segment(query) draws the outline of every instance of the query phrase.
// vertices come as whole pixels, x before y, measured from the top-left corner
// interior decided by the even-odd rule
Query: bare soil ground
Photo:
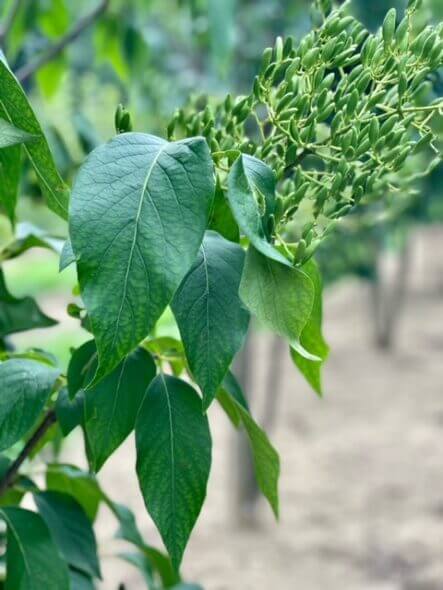
[[[389,353],[374,349],[367,286],[353,281],[341,282],[327,291],[325,307],[325,331],[333,351],[325,371],[326,399],[319,401],[286,359],[284,365],[282,396],[278,411],[278,423],[271,437],[282,456],[281,521],[275,524],[264,501],[259,506],[259,523],[254,527],[237,527],[232,504],[234,461],[232,428],[217,407],[210,410],[214,439],[214,463],[208,498],[185,556],[183,570],[188,579],[200,582],[205,590],[404,590],[441,590],[443,586],[443,284],[442,231],[434,230],[418,234],[415,239],[412,282],[395,350]],[[100,479],[113,498],[129,504],[138,516],[147,541],[157,543],[159,539],[145,513],[134,475],[133,440],[128,441],[102,471]],[[145,587],[137,572],[118,560],[105,557],[103,590],[117,590],[119,582],[125,581],[128,590],[140,590]],[[261,337],[255,352],[254,366],[258,373],[254,386],[259,395],[275,396],[275,391],[262,391],[263,376],[269,351],[269,338]],[[110,540],[115,527],[107,512],[100,515],[99,535],[103,554],[108,555],[116,549],[129,549]],[[72,441],[67,451],[73,460],[79,449]]]

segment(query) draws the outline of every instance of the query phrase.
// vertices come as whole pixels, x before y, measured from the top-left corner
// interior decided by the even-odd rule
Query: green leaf
[[[11,359],[0,364],[0,450],[7,449],[28,433],[35,423],[50,395],[55,382],[59,374],[58,370],[31,360],[19,359]]]
[[[49,529],[53,538],[67,563],[87,575],[100,578],[100,569],[98,561],[96,540],[91,524],[81,505],[70,496],[59,492],[47,491],[34,494],[34,499],[39,512]]]
[[[91,577],[88,576],[83,573],[72,568],[69,568],[70,590],[94,590],[94,585]]]
[[[144,580],[146,583],[149,590],[154,589],[154,580],[152,566],[150,561],[148,557],[144,554],[140,552],[135,553],[135,552],[127,553],[119,553],[119,558],[123,560],[137,568],[142,575]]]
[[[0,118],[0,149],[9,147],[13,146],[34,140],[36,137],[26,132],[21,129],[19,129],[2,118]]]
[[[239,229],[231,210],[227,199],[218,179],[217,180],[215,194],[209,225],[209,229],[216,231],[225,238],[233,242],[239,243],[240,238]]]
[[[84,392],[79,392],[74,399],[70,399],[67,388],[63,388],[58,395],[55,409],[59,426],[64,437],[68,436],[75,428],[84,423]]]
[[[263,494],[267,499],[277,519],[279,512],[278,483],[280,472],[280,463],[279,456],[277,452],[270,442],[266,434],[257,424],[251,416],[248,410],[240,401],[244,398],[243,394],[238,402],[238,385],[235,381],[235,389],[232,388],[232,383],[225,382],[219,392],[217,397],[226,413],[236,427],[240,424],[243,424],[247,434],[251,449],[257,482],[259,487]]]
[[[68,574],[68,569],[51,537],[49,530],[42,518],[36,513],[19,508],[9,507],[0,510],[0,516],[7,522],[7,544],[6,561],[7,573],[4,590],[70,590]]]
[[[275,209],[275,186],[276,182],[274,172],[265,164],[256,158],[243,154],[235,162],[230,171],[228,179],[228,198],[235,218],[241,230],[249,239],[256,249],[267,257],[286,265],[292,265],[269,241],[268,223]]]
[[[73,465],[59,464],[48,464],[46,474],[46,485],[47,489],[71,495],[83,508],[90,521],[94,521],[97,513],[100,502],[103,498],[102,492],[94,475],[83,471]]]
[[[35,301],[30,297],[18,299],[11,295],[7,289],[3,273],[0,268],[0,339],[10,334],[37,328],[42,328],[54,326],[57,322],[44,314],[37,305]]]
[[[314,298],[314,287],[308,275],[298,268],[290,268],[264,256],[254,248],[250,247],[247,253],[245,266],[240,287],[240,296],[247,307],[264,325],[293,343],[299,343],[301,333],[309,318],[312,310]]]
[[[64,244],[61,251],[60,256],[59,269],[60,273],[76,261],[74,253],[72,249],[72,245],[70,239],[67,239]]]
[[[0,150],[0,208],[4,210],[12,224],[15,218],[15,210],[17,201],[19,182],[20,184],[21,160],[21,149],[20,145]],[[1,113],[1,105],[0,107],[0,115]]]
[[[150,354],[146,351],[140,348],[123,360],[118,367],[98,384],[85,392],[85,428],[88,441],[89,457],[92,469],[98,472],[105,462],[127,437],[134,428],[136,417],[146,391],[156,372],[156,366]]]
[[[31,248],[42,248],[50,250],[57,253],[61,252],[63,245],[63,240],[53,236],[47,232],[29,223],[25,222],[17,224],[14,239],[5,246],[0,252],[0,259],[12,259],[20,255]]]
[[[68,366],[67,375],[67,385],[70,399],[73,399],[78,392],[84,388],[96,369],[97,361],[97,352],[95,342],[94,340],[89,340],[83,344],[73,352]]]
[[[22,88],[4,60],[4,56],[0,52],[0,103],[6,115],[6,119],[13,125],[32,135],[36,136],[36,140],[22,145],[37,175],[42,191],[46,198],[49,208],[65,220],[68,216],[69,191],[59,175],[57,170],[45,136]]]
[[[8,506],[19,505],[27,490],[32,488],[34,484],[30,479],[25,476],[20,475],[14,482],[14,484],[5,492],[0,496],[0,506]],[[4,455],[0,455],[0,481],[4,478],[11,465],[13,461]]]
[[[205,496],[211,461],[211,439],[207,417],[201,413],[201,401],[195,390],[188,384],[176,378],[161,374],[154,379],[149,388],[140,410],[136,425],[137,471],[140,485],[147,509],[158,528],[175,568],[179,567],[185,547],[201,509]]]
[[[70,235],[77,262],[80,286],[98,348],[99,366],[94,381],[96,382],[108,373],[147,336],[168,304],[184,276],[194,262],[206,228],[214,193],[213,166],[208,147],[204,139],[196,138],[170,143],[150,135],[138,133],[124,133],[92,152],[81,169],[74,186],[70,216]]]
[[[144,543],[143,539],[137,527],[135,517],[131,510],[125,506],[114,502],[105,496],[105,501],[113,513],[119,521],[120,527],[117,533],[117,538],[122,539],[138,547],[145,558],[149,561],[151,568],[157,572],[160,577],[164,587],[168,588],[181,581],[180,575],[173,568],[170,558],[160,551]]]
[[[310,278],[314,286],[315,294],[311,315],[307,323],[301,332],[300,343],[305,350],[316,356],[319,360],[311,360],[305,355],[300,354],[295,348],[291,348],[291,357],[296,365],[316,392],[321,396],[322,394],[321,372],[322,366],[328,356],[329,348],[322,334],[322,282],[320,272],[313,258],[303,266],[303,270]]]
[[[203,404],[205,411],[215,396],[218,388],[229,368],[235,355],[241,347],[248,329],[249,314],[242,304],[238,294],[245,256],[241,247],[223,238],[215,232],[208,231],[205,235],[198,257],[176,293],[171,306],[177,322],[184,345],[187,359],[192,373],[203,393]]]
[[[231,372],[228,372],[220,388],[217,393],[217,399],[220,404],[237,429],[242,423],[241,416],[233,403],[231,398],[233,398],[249,412],[249,405],[238,382],[235,377]]]

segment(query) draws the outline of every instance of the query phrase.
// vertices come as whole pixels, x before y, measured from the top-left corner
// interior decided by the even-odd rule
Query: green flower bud
[[[386,48],[388,48],[392,45],[394,37],[395,32],[396,24],[397,13],[395,8],[391,8],[388,12],[384,20],[382,27],[382,32],[384,43]]]
[[[381,127],[380,132],[381,136],[387,136],[393,129],[399,120],[399,116],[397,114],[393,114],[395,115],[392,115],[385,121]]]
[[[409,26],[409,17],[405,16],[402,20],[397,28],[396,34],[395,35],[395,39],[396,43],[400,48],[404,48],[404,44],[405,40],[407,41]]]
[[[371,121],[369,128],[369,138],[371,142],[373,146],[377,141],[379,137],[380,133],[380,127],[379,122],[377,117],[373,117]]]
[[[336,106],[332,103],[323,108],[323,110],[319,111],[319,113],[317,117],[317,121],[320,123],[326,121],[334,111]]]
[[[335,74],[333,73],[329,73],[323,80],[320,85],[318,89],[319,93],[325,89],[329,90],[332,86],[335,79]]]
[[[275,60],[277,63],[282,61],[283,55],[283,42],[282,37],[279,36],[276,38],[274,52],[275,50]]]
[[[351,94],[347,102],[346,108],[346,112],[348,116],[349,116],[355,113],[359,101],[360,95],[359,97],[359,93],[356,88]]]
[[[269,47],[264,50],[262,58],[262,62],[260,72],[264,73],[268,67],[270,65],[273,53],[273,49]]]
[[[341,189],[343,182],[343,177],[341,173],[337,173],[332,183],[331,187],[331,191],[332,193],[336,193]]]
[[[320,56],[320,49],[316,47],[314,47],[307,52],[302,59],[302,63],[304,67],[308,70],[312,68],[317,62]]]

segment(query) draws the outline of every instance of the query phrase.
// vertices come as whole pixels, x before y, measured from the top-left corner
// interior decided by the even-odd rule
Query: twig
[[[20,8],[22,0],[14,0],[14,1],[8,14],[7,14],[3,24],[0,27],[0,46],[4,46],[7,37],[9,33],[12,28]]]
[[[37,71],[58,56],[66,47],[72,43],[106,11],[109,5],[110,0],[101,0],[95,8],[90,13],[79,19],[72,29],[70,30],[53,45],[51,46],[34,61],[25,65],[16,72],[16,76],[20,82],[26,81]]]
[[[37,429],[25,445],[23,449],[13,463],[12,463],[3,477],[0,481],[0,497],[12,486],[17,477],[20,467],[33,451],[49,429],[56,421],[56,415],[54,410],[49,410],[46,414],[43,420]]]

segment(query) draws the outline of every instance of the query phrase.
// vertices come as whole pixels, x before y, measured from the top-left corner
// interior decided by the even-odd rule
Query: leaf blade
[[[88,441],[89,456],[92,469],[97,473],[109,457],[122,443],[134,428],[137,414],[146,391],[156,372],[156,366],[150,354],[146,351],[140,348],[125,359],[116,369],[95,386],[85,391],[85,399],[84,412],[85,420],[84,424]]]
[[[0,364],[0,451],[10,447],[29,431],[35,423],[51,393],[54,384],[60,372],[55,369],[32,360],[22,359],[10,359]]]
[[[300,343],[305,349],[318,358],[310,359],[303,355],[296,349],[292,345],[290,349],[291,358],[314,390],[319,396],[323,396],[321,373],[322,367],[328,356],[329,352],[329,347],[324,338],[322,331],[322,284],[320,272],[315,261],[311,259],[303,267],[303,271],[310,277],[315,289],[315,295],[311,315],[300,336]]]
[[[288,267],[266,257],[251,246],[247,253],[245,266],[240,287],[240,296],[247,307],[265,326],[292,342],[298,342],[302,331],[306,324],[311,314],[314,298],[314,287],[310,278],[298,268]]]
[[[97,546],[94,533],[89,520],[80,504],[71,496],[58,492],[46,491],[34,493],[34,499],[39,512],[49,529],[53,538],[65,560],[69,565],[90,576],[100,578],[100,568],[97,553]]]
[[[203,392],[203,408],[208,408],[229,368],[235,355],[243,344],[249,326],[249,314],[240,300],[238,293],[244,261],[244,252],[241,247],[223,238],[215,232],[207,231],[196,261],[184,279],[175,295],[171,306],[178,324],[191,372]]]
[[[165,375],[158,375],[151,384],[139,412],[136,427],[137,471],[140,485],[147,509],[156,524],[170,555],[175,569],[179,567],[187,541],[200,512],[205,496],[211,461],[211,440],[207,418],[201,411],[200,398],[192,387],[179,379]]]
[[[67,567],[51,537],[48,529],[42,518],[37,514],[28,510],[12,507],[0,509],[0,514],[6,522],[8,527],[7,538],[7,575],[5,583],[5,590],[51,590],[69,590],[70,586]]]
[[[290,261],[283,256],[269,241],[268,226],[270,218],[275,208],[275,186],[276,182],[274,173],[266,164],[254,157],[243,154],[234,162],[228,176],[228,191],[227,195],[235,218],[241,230],[249,239],[256,249],[264,255],[284,265],[291,266]]]
[[[91,153],[76,179],[71,203],[70,234],[74,253],[76,257],[82,296],[89,313],[92,329],[96,339],[100,363],[95,378],[96,382],[108,373],[147,336],[171,299],[182,279],[194,261],[206,228],[214,192],[213,165],[206,142],[199,138],[170,143],[156,137],[139,133],[126,133],[120,135]]]
[[[0,106],[3,110],[9,123],[36,137],[35,141],[23,144],[23,148],[27,155],[38,177],[42,191],[46,198],[49,208],[64,219],[68,218],[69,191],[58,173],[55,163],[43,131],[21,86],[5,62],[4,56],[0,52]]]
[[[276,518],[279,516],[279,507],[278,484],[280,473],[280,464],[279,455],[269,440],[266,434],[253,419],[246,405],[244,396],[235,378],[224,382],[223,387],[219,390],[217,398],[225,412],[237,429],[241,423],[246,431],[250,445],[257,482],[261,491],[266,498]]]

